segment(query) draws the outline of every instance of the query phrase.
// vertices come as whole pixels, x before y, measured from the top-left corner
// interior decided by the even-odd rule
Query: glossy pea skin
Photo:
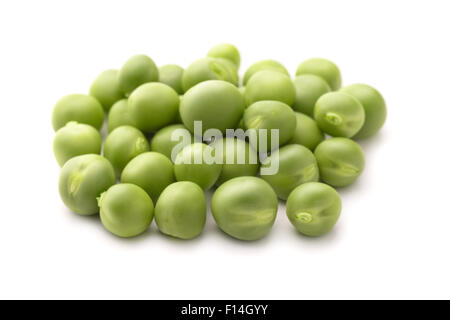
[[[117,236],[126,238],[136,236],[144,232],[148,229],[153,218],[154,211],[154,207],[151,199],[143,189],[136,185],[123,183],[119,184],[113,186],[103,193],[99,199],[98,204],[100,208],[100,216],[103,226],[112,233]]]
[[[335,137],[352,137],[361,129],[364,123],[365,117],[364,109],[360,102],[355,98],[345,93],[339,92],[330,92],[320,97],[316,103],[314,110],[314,117],[320,129],[324,132]]]
[[[218,80],[211,80],[200,83],[186,92],[181,101],[180,108],[180,114],[184,125],[194,134],[194,121],[202,121],[202,127],[203,133],[208,129],[213,128],[217,129],[224,133],[229,129],[235,128],[239,122],[243,114],[245,106],[244,99],[237,87],[227,82]]]
[[[227,60],[233,63],[234,67],[237,69],[239,68],[241,59],[240,54],[238,50],[234,45],[226,43],[222,43],[224,44],[220,44],[216,45],[209,50],[207,56],[209,57],[218,58],[222,58]]]
[[[365,121],[361,129],[352,137],[355,139],[363,139],[372,136],[380,130],[384,124],[386,119],[387,113],[385,101],[381,94],[373,87],[363,84],[355,84],[342,88],[340,91],[350,95],[357,99],[363,106],[365,113]]]
[[[197,184],[187,181],[181,181],[169,185],[162,193],[156,204],[155,211],[155,218],[158,228],[162,233],[176,238],[185,239],[192,239],[200,235],[204,228],[206,220],[206,211],[207,213],[206,200],[203,191]]]
[[[259,168],[258,157],[257,153],[246,141],[232,137],[228,137],[214,141],[210,146],[216,150],[216,155],[221,155],[223,160],[223,165],[221,173],[216,183],[218,185],[219,185],[233,178],[244,176],[255,176],[257,173]]]
[[[278,206],[278,200],[275,193],[268,183],[261,179],[256,177],[237,177],[222,184],[215,192],[212,198],[211,205],[211,210],[215,220],[220,229],[229,235],[237,239],[250,241],[262,238],[268,234],[272,227],[276,217]]]
[[[121,89],[119,85],[118,77],[119,71],[114,69],[110,69],[103,72],[95,79],[91,85],[90,89],[89,94],[97,99],[103,107],[104,111],[108,112],[114,103],[124,98],[124,94]]]
[[[334,187],[343,187],[352,184],[363,172],[365,165],[365,159],[363,151],[359,145],[351,139],[345,138],[332,138],[324,141],[317,146],[314,153],[316,157],[322,181]]]
[[[273,175],[261,175],[261,178],[268,182],[275,191],[279,198],[286,200],[293,189],[304,183],[319,181],[319,171],[316,160],[313,153],[307,148],[300,145],[293,144],[291,145],[287,145],[274,152],[262,162],[261,167],[270,167],[272,161],[278,161],[279,164],[279,168],[277,173]]]
[[[341,86],[341,74],[339,68],[332,62],[326,59],[320,58],[311,58],[301,63],[298,67],[296,71],[296,76],[305,74],[309,74],[316,75],[322,78],[327,82],[332,91],[338,90]]]
[[[304,114],[296,112],[296,128],[293,137],[289,140],[288,144],[297,144],[302,145],[313,151],[319,143],[323,141],[325,137],[323,133],[318,126],[316,121],[310,117]]]
[[[67,161],[62,168],[59,179],[59,190],[60,196],[65,205],[72,211],[81,215],[91,215],[98,212],[97,198],[111,186],[115,184],[116,180],[114,170],[110,162],[102,156],[93,154],[87,154],[74,157]]]
[[[289,77],[289,73],[285,67],[280,63],[274,60],[268,59],[269,60],[265,60],[259,61],[250,66],[246,71],[244,75],[243,82],[244,86],[245,86],[251,77],[255,74],[260,71],[266,70],[270,70],[279,72]]]
[[[101,136],[98,130],[91,126],[86,124],[82,124],[75,122],[68,122],[65,126],[56,131],[53,142],[53,149],[55,157],[59,165],[61,166],[68,160],[76,156],[86,154],[100,154],[101,150],[102,140]]]
[[[339,194],[331,187],[325,184],[317,182],[310,182],[301,185],[294,189],[287,199],[286,206],[286,212],[290,221],[297,230],[304,235],[314,237],[321,236],[329,232],[335,225],[341,213],[341,200]]]
[[[314,111],[314,107],[317,100],[324,94],[330,92],[331,89],[325,80],[318,76],[305,74],[296,77],[293,81],[294,86],[296,91],[296,97],[294,102],[291,107],[296,111],[303,113],[309,116],[313,117]]]
[[[140,154],[149,151],[148,141],[141,131],[131,126],[121,126],[112,131],[105,140],[103,150],[104,156],[111,162],[118,177],[119,177],[122,171],[131,159]]]
[[[260,71],[253,75],[246,85],[245,93],[244,94],[247,106],[255,102],[260,101],[269,100],[280,101],[290,106],[294,103],[296,95],[295,88],[291,79],[286,75],[276,71],[267,70],[263,71]]]
[[[170,64],[162,66],[159,69],[159,82],[163,83],[169,86],[175,90],[178,94],[183,94],[184,92],[182,88],[182,77],[184,70],[183,68],[177,65],[173,64]]]
[[[119,71],[118,78],[120,88],[124,92],[126,96],[129,96],[136,88],[145,83],[151,82],[155,82],[159,80],[159,72],[157,67],[153,60],[149,57],[145,55],[135,55],[127,60],[124,64]]]
[[[220,175],[222,168],[222,164],[215,163],[213,158],[215,153],[214,148],[202,143],[194,143],[183,148],[177,156],[174,167],[175,176],[178,181],[190,181],[199,185],[202,189],[207,190],[211,188],[216,182]]]
[[[118,101],[113,105],[109,111],[108,116],[108,122],[107,124],[109,133],[113,131],[116,128],[122,126],[127,125],[135,127],[137,126],[129,111],[128,99],[123,99]]]
[[[163,128],[156,132],[151,141],[150,146],[150,150],[156,152],[163,154],[174,162],[176,156],[181,149],[188,145],[194,143],[194,139],[192,135],[188,129],[184,125],[180,124],[175,124]],[[178,144],[178,153],[174,149]]]
[[[80,94],[70,94],[59,100],[54,106],[52,114],[52,124],[55,131],[59,129],[69,122],[72,121],[88,124],[99,130],[102,126],[104,118],[104,112],[102,107],[98,100],[88,95]]]

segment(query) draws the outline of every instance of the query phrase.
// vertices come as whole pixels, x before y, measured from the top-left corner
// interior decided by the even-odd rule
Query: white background
[[[194,1],[111,1],[1,1],[0,8],[1,175],[0,240],[0,298],[268,298],[310,299],[321,298],[450,298],[449,122],[450,116],[450,36],[449,1]],[[319,239],[302,238],[290,225],[281,206],[275,226],[269,236],[261,241],[249,243],[234,240],[219,232],[210,215],[203,236],[193,241],[174,240],[159,234],[154,223],[148,233],[130,240],[116,238],[104,230],[98,218],[77,216],[63,206],[57,191],[59,169],[52,152],[51,109],[59,98],[70,93],[86,93],[92,80],[105,68],[118,68],[131,55],[141,53],[150,55],[157,64],[177,63],[183,66],[204,55],[211,46],[222,42],[232,42],[240,49],[242,57],[241,75],[255,61],[272,58],[283,62],[293,75],[300,61],[315,56],[330,58],[341,67],[344,84],[363,82],[380,89],[388,104],[388,121],[380,134],[362,144],[367,157],[367,169],[356,185],[340,190],[343,200],[342,216],[333,232]]]

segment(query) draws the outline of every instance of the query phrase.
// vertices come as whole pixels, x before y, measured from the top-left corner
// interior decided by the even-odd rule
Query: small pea
[[[122,126],[127,125],[135,127],[137,126],[129,111],[128,99],[123,99],[116,102],[111,108],[108,114],[108,133],[112,132],[116,128]]]
[[[207,56],[217,58],[222,58],[227,60],[233,63],[234,67],[237,69],[239,68],[241,59],[240,54],[238,50],[234,45],[226,43],[222,43],[224,44],[219,44],[211,48],[208,52]]]
[[[304,114],[296,112],[296,127],[294,135],[288,143],[291,144],[298,144],[302,145],[306,147],[312,151],[314,151],[317,145],[325,139],[324,133],[319,128],[316,121],[308,116]]]
[[[339,89],[341,85],[341,74],[339,68],[332,62],[326,59],[320,58],[311,58],[301,63],[298,67],[296,71],[296,76],[306,74],[311,74],[319,76],[325,80],[333,91]]]
[[[102,105],[105,112],[108,112],[114,103],[124,98],[124,94],[121,89],[119,85],[118,75],[119,71],[114,69],[110,69],[103,72],[95,79],[91,85],[90,89],[89,94],[97,99]]]
[[[292,106],[294,110],[305,114],[309,116],[313,117],[314,113],[314,107],[317,100],[323,95],[331,90],[327,82],[320,77],[315,75],[304,74],[296,77],[293,81],[294,86],[296,91],[296,97],[294,102]]]
[[[244,87],[253,75],[260,71],[266,70],[270,70],[279,72],[289,77],[289,73],[285,67],[280,63],[279,62],[274,60],[268,59],[269,60],[265,60],[259,61],[250,66],[246,71],[244,75],[243,81]]]
[[[149,82],[155,82],[159,80],[159,73],[158,69],[156,65],[152,59],[145,55],[135,55],[127,60],[124,64],[119,71],[118,77],[119,85],[122,91],[128,96],[138,87],[143,84]]]
[[[184,70],[183,68],[177,65],[173,64],[170,64],[162,66],[159,69],[159,82],[163,83],[169,86],[175,90],[178,94],[183,94],[184,92],[182,88],[182,77]]]

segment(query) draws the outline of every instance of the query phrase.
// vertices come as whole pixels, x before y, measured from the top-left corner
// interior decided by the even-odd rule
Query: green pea
[[[193,133],[194,131],[194,121],[202,121],[202,127],[203,133],[208,129],[215,128],[225,133],[227,129],[235,129],[243,114],[245,106],[244,99],[238,89],[238,88],[227,82],[218,80],[211,80],[200,83],[185,93],[181,102],[180,109],[180,114],[184,125]]]
[[[360,102],[355,98],[345,93],[339,92],[330,92],[320,97],[316,103],[314,110],[314,117],[320,129],[324,132],[332,136],[339,137],[352,137],[361,129],[364,123],[365,117],[364,109]]]
[[[233,178],[243,176],[255,176],[259,170],[258,155],[257,153],[246,141],[231,137],[227,137],[222,139],[214,141],[210,146],[216,150],[216,155],[221,156],[223,164],[222,170],[216,184],[219,185]]]
[[[210,49],[207,55],[207,56],[215,58],[221,58],[226,59],[231,62],[232,62],[236,69],[238,69],[240,65],[241,57],[240,59],[240,54],[238,50],[234,45],[225,43],[224,44],[220,44],[215,46]]]
[[[97,99],[103,107],[105,112],[109,111],[113,104],[120,100],[120,99],[124,98],[124,94],[120,88],[118,78],[119,71],[114,69],[110,69],[103,72],[95,79],[90,88],[89,94]]]
[[[244,75],[243,82],[244,85],[246,85],[250,78],[255,74],[260,71],[266,70],[270,70],[279,72],[289,77],[289,73],[285,67],[280,63],[274,60],[263,60],[255,63],[247,69]]]
[[[297,144],[302,145],[313,151],[319,143],[323,141],[325,137],[323,133],[318,126],[316,121],[308,116],[304,114],[296,112],[296,129],[294,134],[292,138],[288,143],[293,144]]]
[[[341,209],[341,200],[339,194],[331,187],[325,184],[317,182],[310,182],[301,185],[294,189],[288,198],[286,205],[286,212],[290,221],[299,232],[305,235],[314,237],[323,235],[329,232],[335,225],[340,215]]]
[[[344,187],[356,181],[363,171],[365,166],[365,159],[363,151],[359,145],[351,139],[343,138],[332,138],[324,141],[317,146],[315,150],[315,154],[319,167],[321,179],[326,183],[335,187]]]
[[[197,184],[187,181],[183,181],[174,183],[168,186],[162,193],[156,204],[155,213],[155,219],[159,230],[164,234],[174,237],[184,239],[192,239],[200,235],[205,226],[206,218],[206,200],[202,189]]]
[[[59,100],[54,106],[52,114],[52,124],[55,131],[59,129],[69,122],[74,121],[90,125],[97,129],[101,128],[103,123],[104,115],[103,109],[100,103],[93,97],[81,94],[70,94]]]
[[[213,148],[202,143],[194,143],[183,148],[176,158],[174,169],[176,178],[179,181],[190,181],[195,183],[205,190],[210,189],[215,183],[219,177],[222,168],[222,164],[216,163],[214,158],[215,152]]]
[[[112,132],[116,128],[122,126],[127,125],[135,127],[137,126],[129,111],[128,99],[122,99],[115,103],[111,108],[108,114],[108,133]]]
[[[171,87],[179,94],[183,94],[184,92],[182,88],[182,77],[184,70],[183,68],[177,65],[173,64],[169,64],[163,66],[159,68],[159,82],[163,83]]]
[[[97,198],[111,186],[115,184],[116,180],[113,167],[109,161],[100,155],[90,154],[73,157],[67,161],[62,168],[59,179],[59,190],[60,196],[65,205],[74,212],[83,215],[90,215],[98,213]]]
[[[153,218],[154,208],[152,200],[144,190],[138,186],[124,183],[126,184],[118,184],[113,186],[103,193],[99,199],[98,204],[100,208],[100,216],[103,226],[112,233],[120,237],[131,237],[136,236],[146,231],[149,227]]]
[[[278,200],[275,193],[268,183],[261,179],[256,177],[237,177],[222,184],[215,192],[212,198],[211,205],[211,209],[215,220],[220,229],[232,237],[242,240],[257,240],[267,235],[271,229],[275,220],[278,207]]]
[[[363,106],[365,113],[365,121],[361,129],[352,137],[356,139],[361,139],[369,137],[375,134],[381,129],[385,122],[387,114],[386,105],[382,95],[373,87],[363,84],[355,84],[342,88],[341,91],[355,97]]]
[[[331,90],[329,86],[326,81],[322,78],[318,76],[306,74],[298,76],[293,80],[294,86],[296,90],[296,97],[294,102],[292,106],[294,110],[305,114],[313,117],[315,103],[323,94],[327,93]]]
[[[230,78],[231,79],[227,81],[238,87],[239,85],[239,77],[237,69],[235,65],[230,61],[226,59],[220,58],[215,58],[218,62],[222,63],[225,68],[227,69],[228,74]]]
[[[246,85],[245,93],[244,93],[247,106],[257,101],[270,100],[280,101],[290,106],[294,103],[296,95],[295,88],[291,79],[286,75],[277,71],[267,70],[263,71],[260,71],[252,76]]]
[[[319,171],[316,160],[312,152],[307,148],[300,145],[293,144],[285,146],[274,152],[262,162],[261,167],[263,168],[267,168],[274,164],[274,161],[278,162],[279,169],[276,174],[270,175],[261,175],[261,178],[268,182],[275,191],[279,198],[286,200],[293,189],[302,184],[319,180]]]
[[[136,156],[149,150],[149,146],[146,137],[136,128],[129,126],[121,126],[112,131],[105,140],[103,150],[104,156],[111,162],[118,177],[119,177],[122,171],[129,161]]]
[[[190,132],[184,125],[180,124],[175,124],[163,128],[156,132],[151,141],[150,146],[150,151],[158,152],[164,155],[173,161],[174,161],[176,156],[181,149],[190,144],[194,143],[194,138]],[[178,144],[178,149],[173,149],[177,146]]]
[[[100,154],[102,141],[99,131],[92,126],[75,122],[68,122],[65,126],[59,129],[56,133],[53,142],[53,149],[55,157],[59,165],[61,166],[68,160],[76,156],[86,154]]]
[[[338,90],[341,85],[341,74],[339,68],[332,62],[328,60],[321,58],[311,58],[301,63],[298,67],[296,71],[296,76],[306,74],[311,74],[316,75],[323,78],[328,84],[331,90]]]
[[[126,96],[129,96],[136,88],[145,83],[151,82],[155,82],[159,80],[159,73],[158,69],[156,65],[152,59],[145,55],[135,55],[125,62],[125,63],[119,71],[118,78],[120,88],[124,92]]]

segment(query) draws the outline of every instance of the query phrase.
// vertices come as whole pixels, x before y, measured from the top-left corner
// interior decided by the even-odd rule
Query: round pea
[[[355,98],[345,93],[339,92],[330,92],[320,97],[316,103],[314,110],[314,117],[320,129],[324,132],[332,136],[339,137],[352,137],[361,129],[364,123],[365,117],[364,109],[360,102]]]
[[[232,62],[235,68],[239,68],[241,59],[240,54],[238,50],[234,45],[226,43],[222,44],[219,44],[211,48],[208,53],[207,56],[217,58],[221,58],[226,59],[231,62]]]
[[[115,184],[116,180],[114,170],[110,162],[102,156],[93,154],[87,154],[74,157],[67,161],[62,168],[59,179],[59,191],[61,199],[68,208],[81,215],[91,215],[99,212],[98,211],[97,198],[111,186]]]
[[[183,94],[184,92],[182,88],[182,77],[184,70],[183,68],[177,65],[173,64],[170,64],[162,66],[159,69],[159,82],[163,83],[169,86],[175,90],[178,94]]]
[[[261,179],[256,177],[237,177],[222,184],[215,192],[212,198],[211,205],[211,210],[215,220],[220,229],[232,237],[242,240],[257,240],[267,235],[271,229],[275,220],[278,207],[278,200],[275,193],[268,183]]]
[[[355,97],[363,106],[365,113],[365,121],[361,129],[352,137],[356,139],[361,139],[369,137],[378,132],[384,124],[387,116],[386,104],[381,94],[373,87],[363,84],[353,84],[341,89],[341,91]]]
[[[311,58],[301,63],[298,67],[296,71],[296,75],[311,74],[316,75],[323,78],[328,84],[331,90],[338,90],[341,85],[341,74],[339,68],[332,62],[326,59],[320,58]]]
[[[261,175],[261,178],[268,182],[275,191],[279,198],[286,200],[293,189],[302,184],[308,182],[319,181],[319,171],[316,160],[312,152],[307,148],[300,145],[293,144],[285,146],[274,152],[262,162],[261,167],[265,168],[278,164],[278,172],[272,175]]]
[[[247,69],[244,75],[243,82],[244,85],[246,85],[250,78],[255,74],[260,71],[266,70],[270,70],[279,72],[289,77],[289,73],[285,67],[280,63],[274,60],[273,60],[267,59],[269,60],[263,60],[255,63]]]
[[[112,131],[105,140],[103,151],[104,155],[112,164],[118,177],[120,175],[123,169],[128,163],[132,159],[139,154],[149,151],[149,146],[146,137],[136,128],[129,126],[121,126]]]
[[[296,93],[292,80],[286,75],[277,71],[265,70],[266,71],[261,71],[253,75],[246,85],[245,93],[244,94],[247,105],[251,105],[253,103],[258,101],[269,100],[281,101],[290,106],[295,101]]]
[[[315,154],[319,168],[321,179],[326,183],[335,187],[343,187],[351,184],[360,176],[364,169],[365,165],[365,159],[363,151],[359,145],[351,139],[343,138],[332,138],[324,141],[317,146],[315,150]]]
[[[288,143],[293,144],[297,144],[302,145],[313,151],[319,143],[323,141],[325,137],[323,133],[318,126],[316,121],[308,116],[304,114],[296,112],[296,127],[294,135]]]
[[[218,80],[211,80],[200,83],[185,93],[181,102],[180,109],[180,114],[184,125],[192,132],[194,132],[194,121],[202,121],[202,134],[208,129],[215,128],[225,133],[227,129],[235,129],[243,114],[245,106],[244,98],[242,96],[237,87],[227,82]]]
[[[145,55],[136,55],[127,60],[124,64],[119,71],[118,77],[119,85],[122,91],[128,96],[138,87],[143,84],[149,82],[154,82],[158,81],[159,77],[159,73],[158,69],[156,65],[152,59]]]
[[[74,121],[91,125],[96,129],[100,129],[103,123],[104,117],[104,112],[102,106],[95,98],[88,95],[78,94],[70,94],[59,100],[54,106],[52,114],[52,124],[55,131],[59,129],[69,122]]]
[[[75,122],[68,122],[65,126],[57,130],[53,142],[53,149],[55,157],[59,165],[61,166],[68,160],[76,156],[86,154],[100,154],[102,141],[99,131],[92,126]]]
[[[175,158],[179,151],[186,146],[191,144],[194,142],[194,138],[190,132],[184,125],[180,124],[175,124],[163,128],[156,132],[151,141],[150,146],[150,151],[158,152],[164,155],[170,159],[174,162]],[[178,147],[174,149],[177,145]]]
[[[164,234],[174,237],[184,239],[191,239],[200,235],[205,226],[207,209],[206,204],[206,200],[202,189],[197,184],[187,181],[172,183],[163,191],[156,204],[155,211],[155,219],[159,230]]]
[[[210,189],[215,183],[219,177],[222,168],[222,164],[216,163],[214,158],[215,154],[215,150],[211,147],[202,143],[194,143],[183,148],[176,158],[174,168],[176,179],[179,181],[190,181],[195,183],[205,190]]]
[[[144,232],[148,229],[153,218],[154,211],[154,207],[151,199],[143,189],[133,184],[128,184],[127,183],[114,185],[102,194],[98,201],[100,209],[100,216],[103,226],[112,233],[120,237],[131,237],[136,236]]]
[[[89,94],[97,99],[103,107],[106,112],[109,111],[113,104],[123,98],[124,94],[120,88],[118,78],[119,71],[114,69],[110,69],[103,72],[95,79],[90,88]]]
[[[315,75],[311,75],[305,74],[306,75],[301,75],[295,78],[293,81],[296,92],[296,97],[294,102],[292,106],[294,110],[303,113],[312,117],[314,112],[314,107],[317,100],[324,94],[329,92],[330,88],[326,81],[320,77]]]
[[[305,235],[314,237],[323,235],[329,232],[335,225],[340,215],[341,209],[341,200],[339,194],[331,187],[325,184],[317,182],[310,182],[301,185],[294,189],[288,198],[286,205],[286,212],[290,221],[299,232]]]
[[[116,102],[111,108],[108,114],[108,132],[112,132],[115,128],[126,125],[136,127],[136,124],[129,111],[128,99],[123,99]]]

